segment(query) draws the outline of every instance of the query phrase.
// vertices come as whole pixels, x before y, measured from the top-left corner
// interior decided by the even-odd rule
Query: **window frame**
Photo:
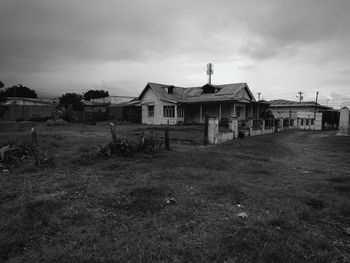
[[[148,105],[147,110],[148,108],[148,117],[154,117],[154,105]],[[152,110],[149,109],[153,108],[152,109]]]
[[[163,105],[163,117],[166,118],[175,118],[175,105]]]

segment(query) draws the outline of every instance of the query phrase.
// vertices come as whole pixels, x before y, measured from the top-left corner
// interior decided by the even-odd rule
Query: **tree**
[[[83,110],[84,104],[83,106],[82,99],[82,95],[81,95],[74,93],[66,93],[61,96],[59,100],[59,105],[65,107],[67,110],[70,106],[73,110],[77,111],[79,111]]]
[[[84,100],[90,100],[95,98],[99,98],[108,97],[109,95],[108,91],[100,90],[90,90],[85,93],[84,94],[83,96]]]
[[[19,84],[6,89],[4,92],[5,97],[15,97],[32,98],[37,98],[37,95],[35,91],[27,87],[20,84]]]

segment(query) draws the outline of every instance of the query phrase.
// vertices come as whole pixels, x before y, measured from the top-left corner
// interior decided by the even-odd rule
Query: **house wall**
[[[177,117],[177,105],[174,103],[163,101],[158,98],[158,97],[151,88],[148,88],[144,93],[141,99],[142,109],[142,123],[145,124],[153,124],[157,125],[162,124],[167,125],[165,124],[174,125],[176,124],[180,121],[184,122],[184,118],[181,118]],[[175,108],[175,117],[171,118],[165,117],[163,115],[163,106],[174,106]],[[148,106],[153,104],[154,108],[154,116],[149,117],[148,110]]]
[[[292,119],[295,119],[297,116],[297,112],[309,112],[314,113],[315,109],[314,107],[281,107],[275,108],[277,107],[270,107],[269,109],[273,114],[275,118],[288,118],[291,116]],[[324,111],[318,108],[316,108],[316,112]]]

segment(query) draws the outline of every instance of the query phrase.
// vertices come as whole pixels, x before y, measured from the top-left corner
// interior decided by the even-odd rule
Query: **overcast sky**
[[[36,90],[40,97],[57,96],[67,92],[83,93],[90,89],[106,89],[112,95],[125,95],[138,96],[148,81],[188,87],[204,85],[207,81],[206,64],[212,62],[214,66],[213,84],[247,82],[255,96],[260,91],[264,99],[284,99],[297,100],[298,91],[304,92],[304,100],[314,100],[316,91],[320,92],[320,103],[332,105],[350,104],[350,0],[257,0],[253,1],[217,0],[97,0],[0,0],[0,79],[7,87],[20,83]]]

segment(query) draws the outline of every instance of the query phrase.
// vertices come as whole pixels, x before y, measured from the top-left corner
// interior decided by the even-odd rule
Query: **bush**
[[[137,140],[137,142],[130,141],[126,138],[117,138],[111,142],[110,142],[104,147],[98,145],[99,149],[98,150],[98,156],[109,157],[114,155],[126,157],[130,157],[137,153],[149,153],[154,154],[160,150],[161,146],[161,140],[157,137],[153,135],[146,135],[142,134]]]
[[[133,143],[128,141],[128,139],[124,138],[118,138],[114,141],[109,143],[104,147],[100,146],[99,144],[98,148],[99,147],[98,153],[100,156],[109,157],[112,155],[116,155],[126,157],[130,156],[134,153],[136,148],[134,144]]]

